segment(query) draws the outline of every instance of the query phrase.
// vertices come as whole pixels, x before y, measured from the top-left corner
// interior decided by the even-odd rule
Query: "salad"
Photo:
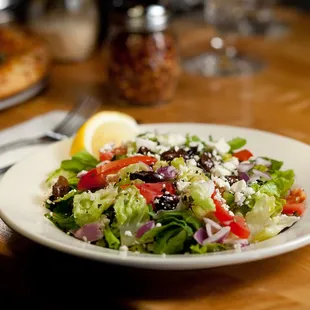
[[[226,142],[224,138],[216,140],[210,136],[207,140],[191,134],[183,135],[172,133],[145,132],[119,146],[107,144],[100,149],[100,160],[85,151],[81,151],[70,158],[62,161],[59,168],[48,176],[46,183],[48,190],[45,206],[49,209],[45,216],[61,230],[73,237],[98,246],[116,250],[158,254],[201,254],[232,249],[237,249],[274,237],[301,219],[306,209],[306,195],[303,189],[295,185],[294,170],[282,170],[283,162],[268,157],[256,157],[246,147],[246,140],[238,137]]]

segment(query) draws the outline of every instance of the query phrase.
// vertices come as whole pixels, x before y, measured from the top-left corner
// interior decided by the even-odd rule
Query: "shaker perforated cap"
[[[157,31],[161,31],[167,28],[168,20],[168,15],[166,10],[163,6],[159,5],[152,5],[146,6],[138,5],[132,7],[128,9],[126,13],[125,26],[129,31],[144,32],[142,31],[152,32]]]

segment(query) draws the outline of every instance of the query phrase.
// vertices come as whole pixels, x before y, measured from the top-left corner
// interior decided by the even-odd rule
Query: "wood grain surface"
[[[11,306],[30,306],[35,309],[70,309],[96,306],[105,309],[174,310],[193,309],[234,310],[246,309],[261,310],[310,310],[310,246],[270,259],[242,265],[198,271],[176,272],[148,271],[101,264],[59,253],[38,245],[17,234],[0,221],[0,307],[4,309],[6,301]],[[236,125],[267,130],[310,143],[310,16],[298,14],[293,11],[279,10],[278,16],[289,25],[289,31],[279,38],[263,37],[250,37],[238,38],[237,45],[242,51],[265,62],[266,66],[261,72],[251,76],[220,78],[205,78],[182,73],[177,91],[172,101],[164,105],[152,107],[116,107],[106,96],[105,67],[100,54],[83,63],[56,65],[52,69],[49,87],[36,98],[16,107],[0,112],[0,130],[49,111],[70,108],[79,95],[86,93],[94,94],[102,100],[102,110],[119,110],[130,114],[142,123],[161,122],[201,122]],[[179,36],[182,56],[194,55],[205,50],[212,30],[198,22],[183,19],[174,22],[174,27]]]

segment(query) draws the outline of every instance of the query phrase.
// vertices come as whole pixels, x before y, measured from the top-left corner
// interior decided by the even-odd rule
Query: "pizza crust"
[[[36,84],[45,78],[49,72],[51,60],[47,47],[43,40],[28,30],[22,30],[16,27],[4,27],[0,29],[0,54],[1,58],[0,65],[0,100],[13,96],[27,89]]]

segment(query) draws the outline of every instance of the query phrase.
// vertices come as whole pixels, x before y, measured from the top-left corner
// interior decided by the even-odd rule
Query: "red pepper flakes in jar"
[[[152,105],[167,102],[173,97],[175,90],[177,86],[180,69],[179,57],[176,39],[168,27],[168,19],[166,9],[159,5],[151,5],[146,7],[140,6],[136,6],[129,9],[122,16],[121,20],[116,23],[114,33],[110,38],[109,47],[108,74],[110,86],[110,91],[113,97],[119,101],[137,105]]]

